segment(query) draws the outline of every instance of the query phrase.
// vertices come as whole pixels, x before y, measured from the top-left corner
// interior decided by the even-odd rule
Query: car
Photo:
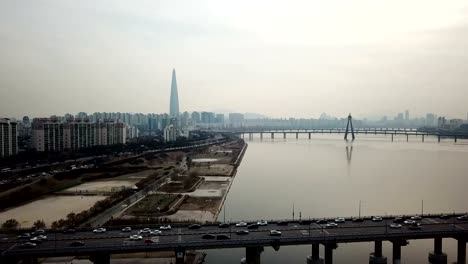
[[[162,231],[158,230],[154,230],[150,232],[150,235],[161,235],[162,233]]]
[[[402,225],[397,223],[393,223],[388,226],[393,229],[397,229],[402,228]]]
[[[84,246],[85,244],[84,242],[80,241],[74,241],[69,244],[69,245],[73,247],[77,247]]]
[[[197,224],[193,224],[189,226],[188,229],[193,229],[191,230],[196,229],[200,229],[201,227],[201,225]]]
[[[441,219],[449,219],[451,216],[447,214],[442,214],[438,217]]]
[[[421,216],[417,215],[413,216],[409,219],[417,221],[415,220],[421,220],[422,219]]]
[[[34,248],[38,245],[36,243],[28,242],[20,244],[20,248]]]
[[[146,244],[151,244],[155,242],[151,239],[147,239],[143,242]]]
[[[346,221],[346,219],[342,217],[339,217],[334,220],[336,224],[337,223],[345,223]]]
[[[337,228],[338,226],[338,224],[337,223],[331,222],[332,223],[327,223],[325,226],[325,228]]]
[[[106,231],[106,229],[104,228],[97,228],[93,230],[93,233],[105,233]]]
[[[405,219],[401,217],[396,217],[393,221],[393,223],[398,223],[399,224],[404,223]]]
[[[351,222],[359,223],[364,222],[364,219],[362,218],[355,218],[351,220],[353,221]]]
[[[132,235],[128,238],[130,238],[130,240],[135,240],[133,241],[141,240],[144,238],[140,235]]]
[[[43,235],[38,235],[40,236],[36,236],[30,239],[31,242],[38,243],[42,242],[43,240],[47,240],[47,236]]]
[[[310,225],[312,222],[312,220],[300,220],[299,223],[299,225]]]
[[[404,223],[406,225],[412,225],[416,223],[416,221],[412,220],[405,220]]]
[[[268,224],[268,222],[264,220],[261,220],[257,222],[257,225],[262,226],[267,226]]]
[[[216,236],[212,234],[204,234],[202,237],[202,239],[216,239]]]
[[[235,233],[238,235],[248,235],[249,233],[249,231],[247,230],[239,230]]]
[[[275,230],[271,230],[270,232],[270,236],[281,236],[281,231]]]
[[[415,221],[415,223],[408,226],[409,229],[414,230],[418,230],[422,228],[420,223],[416,223]]]
[[[44,229],[39,229],[35,230],[32,234],[33,235],[42,235],[46,233]]]
[[[221,223],[217,226],[220,228],[228,228],[231,226],[227,223]]]
[[[161,225],[159,229],[162,230],[171,230],[172,226],[171,228],[171,225],[163,225],[162,227]]]
[[[76,231],[73,229],[66,229],[62,231],[64,232],[62,233],[67,234],[74,234]]]
[[[249,229],[258,229],[259,227],[259,225],[257,224],[251,224],[246,227]]]
[[[124,227],[124,229],[123,227],[121,231],[124,232],[131,232],[132,231],[131,227]]]
[[[229,236],[225,234],[220,234],[216,236],[216,240],[226,240],[230,239],[230,236]]]
[[[287,226],[288,224],[288,222],[286,221],[281,221],[277,222],[277,225],[280,226]]]
[[[380,222],[384,219],[381,218],[383,217],[376,216],[372,217],[371,221],[372,220],[374,222]]]
[[[24,233],[16,237],[19,239],[26,239],[31,238],[31,234],[29,233]]]
[[[468,215],[461,215],[463,216],[458,216],[457,219],[459,221],[468,221]]]
[[[324,219],[320,219],[315,222],[318,224],[326,224],[327,222],[328,221]]]
[[[237,227],[245,227],[249,225],[245,222],[240,222],[235,225]]]
[[[151,233],[151,229],[149,228],[145,228],[141,230],[139,230],[138,234],[150,234]]]

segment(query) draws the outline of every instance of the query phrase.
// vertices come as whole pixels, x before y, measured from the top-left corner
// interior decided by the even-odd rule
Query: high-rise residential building
[[[229,113],[229,125],[232,127],[241,127],[243,125],[244,121],[244,115],[240,113]]]
[[[193,123],[195,124],[200,123],[201,120],[200,113],[195,111],[193,113],[192,111],[191,118]]]
[[[176,141],[177,137],[177,130],[174,125],[170,124],[169,125],[165,127],[164,132],[164,140],[165,142],[169,142]]]
[[[405,110],[405,121],[409,121],[409,110]]]
[[[17,133],[18,128],[17,123],[9,119],[4,118],[0,120],[0,157],[5,157],[9,156],[16,155],[18,151],[18,131]]]
[[[214,123],[215,121],[215,114],[211,112],[201,112],[201,123],[209,124],[210,123]]]
[[[32,148],[36,149],[36,151],[43,152],[59,152],[65,150],[65,144],[69,144],[69,142],[64,142],[64,123],[56,118],[34,118],[32,124]]]
[[[24,116],[22,120],[23,120],[23,123],[24,127],[30,127],[31,125],[30,120],[28,116]]]
[[[169,113],[171,117],[178,117],[179,113],[179,104],[178,93],[176,77],[175,69],[173,69],[172,76],[171,88],[170,103],[170,111]]]
[[[215,121],[217,123],[224,123],[224,114],[216,114]]]

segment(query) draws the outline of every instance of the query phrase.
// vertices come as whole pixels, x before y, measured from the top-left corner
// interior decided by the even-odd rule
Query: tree
[[[46,226],[45,222],[42,220],[38,220],[34,222],[33,225],[34,228],[39,229],[45,228]]]
[[[2,228],[9,229],[15,229],[19,226],[19,222],[15,219],[8,219],[10,220],[6,220],[2,225]]]
[[[51,228],[54,229],[58,229],[59,228],[58,221],[53,221],[51,225]]]

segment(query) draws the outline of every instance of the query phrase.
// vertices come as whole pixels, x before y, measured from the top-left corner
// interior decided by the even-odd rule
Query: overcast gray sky
[[[52,0],[0,0],[0,116],[43,115],[103,111],[138,112],[168,112],[172,68],[176,68],[181,110],[197,110],[255,112],[277,117],[318,117],[322,111],[339,117],[351,112],[356,116],[393,115],[408,108],[413,116],[432,112],[453,117],[465,117],[468,110],[468,1],[395,0],[387,1],[366,0],[320,1],[259,1],[239,0],[233,1],[205,0],[190,1]]]

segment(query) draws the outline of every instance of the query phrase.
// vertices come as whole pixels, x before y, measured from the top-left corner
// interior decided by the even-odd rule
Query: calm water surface
[[[232,221],[266,219],[291,218],[294,203],[296,219],[301,211],[302,218],[346,216],[357,216],[361,199],[361,215],[412,214],[420,214],[424,199],[424,213],[447,213],[468,211],[468,141],[460,140],[456,143],[447,139],[438,144],[436,138],[425,138],[425,142],[421,143],[421,137],[412,137],[408,143],[403,136],[392,142],[390,136],[370,136],[359,135],[353,143],[344,141],[341,135],[313,135],[312,139],[303,138],[295,139],[295,135],[290,135],[288,139],[259,139],[247,140],[249,146],[227,198],[226,203],[226,218]],[[311,246],[283,247],[277,252],[267,247],[262,255],[262,263],[304,263],[311,250]],[[373,243],[357,243],[355,244],[339,244],[338,249],[334,251],[334,263],[368,263],[368,254],[373,251]],[[431,240],[412,241],[402,249],[402,262],[407,263],[427,263],[428,252],[432,250],[433,244]],[[232,249],[228,250],[208,250],[207,263],[239,263],[245,253],[244,249]],[[444,250],[448,255],[449,262],[456,260],[456,240],[444,239]],[[391,243],[384,243],[384,254],[391,264]],[[224,214],[220,214],[221,221]]]

